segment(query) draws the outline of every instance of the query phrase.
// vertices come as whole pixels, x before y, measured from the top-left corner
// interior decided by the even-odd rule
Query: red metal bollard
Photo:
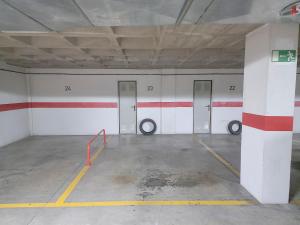
[[[98,137],[99,136],[100,141],[101,139],[101,137],[100,136],[103,131],[103,144],[106,145],[107,141],[106,137],[106,133],[105,129],[102,129],[99,133],[93,136],[89,141],[87,145],[87,158],[86,165],[91,166],[92,162],[91,161],[91,145]]]
[[[87,147],[87,160],[86,165],[91,166],[91,158],[90,160],[91,155],[90,148],[90,144],[88,144]]]
[[[104,142],[104,145],[106,145],[106,131],[107,130],[103,129],[103,133],[104,139],[103,138]]]

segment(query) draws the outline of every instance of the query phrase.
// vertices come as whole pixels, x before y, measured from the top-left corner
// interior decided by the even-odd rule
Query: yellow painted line
[[[250,205],[254,205],[255,203],[254,201],[246,200],[180,200],[170,201],[164,200],[166,201],[113,201],[91,202],[74,202],[52,203],[20,203],[0,204],[0,208],[4,209],[5,208],[48,208],[81,207],[99,207],[122,206],[235,206]]]
[[[227,168],[238,177],[240,177],[240,172],[230,163],[208,146],[200,139],[198,139],[199,143],[207,149],[207,151],[208,151],[219,161]]]
[[[64,203],[66,199],[67,199],[76,187],[80,181],[87,172],[91,166],[85,165],[80,171],[77,176],[76,176],[65,190],[61,195],[56,202],[58,204]],[[99,148],[92,157],[91,160],[91,162],[94,162],[95,160],[100,154],[103,150],[105,146]]]
[[[120,206],[177,206],[198,205],[214,205],[227,206],[242,205],[246,205],[255,204],[251,201],[247,200],[184,200],[178,201],[115,201],[93,202],[72,202],[68,203],[68,202],[64,203],[64,207],[89,207]]]
[[[69,196],[78,184],[79,182],[89,169],[89,166],[85,165],[81,170],[79,173],[69,185],[66,189],[58,199],[56,203],[63,203]]]
[[[0,204],[0,209],[15,208],[44,208],[57,207],[57,204],[55,203],[10,203],[6,204]]]

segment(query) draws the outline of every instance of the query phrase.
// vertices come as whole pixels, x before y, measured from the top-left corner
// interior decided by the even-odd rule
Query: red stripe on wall
[[[212,107],[241,107],[243,106],[243,102],[213,102],[212,105]]]
[[[295,107],[300,107],[300,101],[296,101],[295,103]]]
[[[212,105],[212,107],[241,107],[243,106],[243,102],[213,102]],[[300,107],[300,101],[295,101],[295,107]]]
[[[29,108],[118,108],[118,104],[114,102],[31,102],[33,103],[27,102],[20,103],[0,104],[0,111],[6,111],[22,109]],[[193,102],[138,102],[137,105],[138,108],[166,108],[187,107],[193,107]],[[213,102],[211,107],[243,107],[243,102]],[[295,107],[300,107],[300,101],[295,101]]]
[[[193,107],[193,102],[138,102],[137,105],[138,108],[166,108],[183,107]]]
[[[25,102],[21,102],[23,103],[16,103],[4,104],[0,104],[0,112],[13,110],[24,109],[29,108],[29,103]]]
[[[291,116],[269,116],[259,115],[248,113],[243,113],[243,125],[247,126],[266,131],[293,131],[293,117]]]
[[[32,102],[30,105],[31,108],[118,108],[118,104],[113,102]]]

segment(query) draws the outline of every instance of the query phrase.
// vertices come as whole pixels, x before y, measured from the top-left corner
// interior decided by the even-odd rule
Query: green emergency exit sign
[[[272,53],[272,62],[295,62],[296,60],[296,50],[273,50]]]

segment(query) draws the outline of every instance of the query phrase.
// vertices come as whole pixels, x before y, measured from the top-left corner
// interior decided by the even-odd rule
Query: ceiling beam
[[[159,58],[161,50],[161,46],[165,36],[166,32],[166,28],[162,27],[160,27],[159,32],[159,39],[157,44],[156,45],[155,53],[152,60],[151,65],[155,65],[157,62]]]
[[[191,52],[188,56],[179,63],[180,66],[187,62],[191,58],[201,49],[203,49],[203,45],[202,47],[200,44],[197,46],[200,46],[196,48],[192,51]],[[212,42],[218,38],[216,37],[214,38],[208,42],[208,44]]]
[[[12,40],[17,41],[24,44],[24,47],[32,48],[33,49],[39,53],[41,53],[41,54],[49,56],[51,58],[53,58],[59,60],[64,59],[64,57],[56,55],[51,51],[46,51],[45,49],[41,48],[40,48],[36,46],[30,41],[25,41],[25,42],[20,40],[20,39],[17,38],[17,40],[14,36],[10,36],[12,35],[8,33],[1,33],[1,35],[6,37],[7,38]]]
[[[194,0],[185,0],[185,1],[182,7],[176,20],[175,25],[180,25],[182,22],[185,16],[189,10]]]
[[[115,31],[113,27],[110,27],[111,32],[112,34],[112,38],[111,40],[115,43],[118,48],[119,51],[121,51],[125,59],[124,63],[127,65],[129,64],[128,57],[126,54],[125,50],[123,49],[122,48],[121,43],[119,42],[117,37],[116,36]]]
[[[67,42],[74,48],[72,49],[75,49],[82,54],[87,57],[87,59],[91,60],[93,57],[91,56],[79,46],[76,45],[76,43],[74,43],[60,33],[59,35],[58,33],[58,37]],[[70,58],[72,58],[71,55]]]

